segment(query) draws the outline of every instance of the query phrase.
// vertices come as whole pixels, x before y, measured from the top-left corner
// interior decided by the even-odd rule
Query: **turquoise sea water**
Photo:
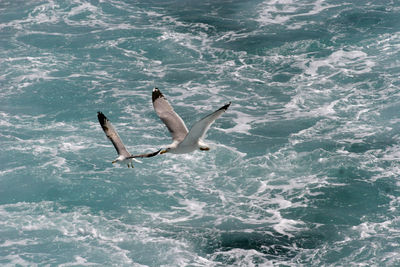
[[[87,1],[83,0],[15,1],[1,0],[0,8],[0,265],[7,266],[299,266],[400,266],[400,78],[400,1],[287,0],[229,1]],[[160,88],[189,127],[197,120],[231,100],[231,107],[211,128],[206,139],[212,150],[182,155],[164,154],[135,164],[135,169],[110,164],[117,154],[97,123],[96,112],[103,111],[115,126],[131,153],[151,152],[171,142],[170,135],[154,111],[151,102],[151,92],[154,87]]]

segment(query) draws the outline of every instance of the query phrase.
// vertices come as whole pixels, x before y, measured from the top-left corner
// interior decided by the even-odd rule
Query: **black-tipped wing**
[[[161,150],[161,149],[155,152],[145,154],[133,155],[128,158],[142,158],[153,157],[157,155]]]
[[[187,136],[188,130],[180,116],[176,113],[172,107],[158,88],[154,88],[152,94],[152,98],[153,106],[157,114],[164,123],[168,129],[172,136],[173,140],[180,142]]]
[[[98,112],[97,116],[100,124],[103,130],[110,141],[111,141],[115,148],[118,154],[127,157],[131,156],[129,152],[126,149],[123,143],[118,134],[110,122],[107,118],[102,112]]]
[[[210,127],[213,122],[218,118],[227,110],[231,103],[230,101],[229,103],[220,108],[202,119],[194,124],[185,138],[180,145],[184,146],[187,145],[191,145],[197,142],[198,142],[199,139],[203,138],[207,131]]]

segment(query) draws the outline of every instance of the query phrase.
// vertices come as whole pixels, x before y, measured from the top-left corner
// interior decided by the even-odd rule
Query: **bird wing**
[[[157,114],[164,123],[168,129],[172,136],[173,140],[180,142],[187,136],[188,130],[184,122],[181,117],[177,114],[161,92],[158,88],[154,88],[152,94],[152,98],[153,106]]]
[[[160,150],[150,153],[136,155],[132,155],[128,157],[130,158],[139,158],[152,157],[157,155],[161,150],[160,148]]]
[[[227,110],[231,103],[232,102],[230,102],[225,105],[212,113],[203,118],[194,124],[185,138],[180,144],[181,146],[192,145],[202,139],[211,125],[218,118]]]
[[[111,123],[107,118],[102,112],[98,112],[97,116],[100,124],[103,130],[110,141],[111,141],[115,148],[118,154],[127,157],[131,156],[131,155],[126,149],[123,143],[118,134],[114,128]]]

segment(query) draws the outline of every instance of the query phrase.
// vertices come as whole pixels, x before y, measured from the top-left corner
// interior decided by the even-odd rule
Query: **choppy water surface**
[[[54,265],[187,266],[352,265],[400,265],[399,177],[400,169],[400,81],[400,3],[395,1],[283,0],[251,1],[110,1],[0,1],[0,265]],[[160,88],[190,127],[196,120],[232,100],[232,105],[208,132],[207,141],[213,146],[211,151],[180,155],[167,154],[144,160],[133,169],[111,165],[116,153],[97,123],[96,112],[100,110],[107,115],[132,153],[152,151],[170,143],[169,133],[152,109],[151,92],[154,86]]]

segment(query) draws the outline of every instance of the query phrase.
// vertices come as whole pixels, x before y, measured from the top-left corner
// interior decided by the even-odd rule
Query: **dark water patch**
[[[390,10],[382,6],[380,9],[374,8],[353,9],[346,11],[342,12],[338,18],[344,25],[346,25],[348,30],[354,29],[363,30],[371,30],[376,29],[383,30],[386,28],[391,28],[399,23],[398,20],[395,20],[396,12]]]
[[[141,4],[142,5],[160,8],[169,15],[178,18],[178,20],[186,24],[202,24],[209,25],[210,34],[215,31],[220,32],[235,31],[239,31],[247,28],[251,25],[256,26],[254,22],[244,19],[238,21],[237,17],[241,17],[244,13],[246,4],[251,1],[226,0],[218,1],[201,1],[187,0],[183,1],[177,0],[172,1],[147,1]]]
[[[293,252],[291,248],[293,243],[288,237],[282,236],[276,233],[273,235],[268,235],[260,233],[251,233],[241,232],[236,233],[226,232],[220,234],[220,243],[217,249],[219,251],[226,251],[237,248],[247,250],[253,249],[260,252],[264,253],[266,255],[270,255],[274,256],[279,255],[283,255],[287,257],[293,256],[292,254]]]
[[[257,136],[253,136],[253,140],[249,140],[244,136],[242,141],[243,147],[241,147],[240,151],[246,153],[252,157],[262,156],[273,151],[279,150],[286,142],[288,138],[282,137],[271,137]],[[233,140],[241,140],[240,136],[233,139],[231,138],[226,138],[227,142],[223,144],[227,145],[233,144]],[[232,140],[232,141],[229,144],[229,140]],[[262,170],[263,172],[266,170]]]
[[[281,74],[277,74],[272,77],[272,81],[281,83],[285,83],[290,81],[290,79],[294,76],[286,73],[279,73]]]
[[[319,118],[299,118],[297,119],[284,119],[275,121],[271,121],[264,123],[256,124],[258,125],[254,129],[250,130],[251,134],[264,136],[269,137],[274,137],[287,138],[291,135],[297,133],[301,131],[309,128],[313,126],[318,122]]]
[[[385,190],[391,187],[380,184],[372,183],[362,180],[367,180],[369,173],[364,171],[360,171],[353,168],[346,168],[340,167],[330,171],[336,176],[335,181],[340,184],[319,188],[311,191],[318,195],[308,197],[308,206],[294,209],[289,209],[285,212],[285,216],[294,219],[300,219],[305,222],[327,225],[337,225],[347,227],[358,225],[362,222],[362,216],[380,213],[380,208],[389,204],[390,199]]]
[[[31,45],[35,47],[43,49],[47,49],[62,48],[67,46],[67,40],[65,36],[60,34],[61,35],[47,34],[29,34],[19,37],[18,36],[18,40],[28,45]]]
[[[397,143],[395,139],[394,140],[396,133],[393,131],[390,132],[388,131],[385,136],[375,135],[377,136],[371,136],[366,138],[361,142],[355,142],[348,145],[346,145],[345,149],[349,152],[361,154],[365,153],[369,151],[373,151],[384,150],[393,146]]]
[[[168,71],[165,75],[163,80],[170,83],[176,83],[189,82],[195,80],[203,79],[205,78],[204,75],[201,74],[195,71],[189,70],[185,70],[177,71],[171,70],[173,71]]]
[[[260,34],[255,36],[249,35],[245,37],[230,41],[226,42],[216,43],[216,46],[227,49],[231,49],[237,51],[245,51],[250,54],[263,55],[270,49],[280,47],[289,42],[309,41],[312,40],[326,39],[329,40],[330,34],[326,30],[321,28],[322,29],[314,29],[306,30],[302,29],[298,30],[287,31],[284,33],[280,33],[274,32],[266,34]]]
[[[186,243],[189,242],[202,257],[211,258],[216,261],[225,264],[236,264],[240,253],[251,254],[252,261],[256,263],[260,263],[273,260],[290,261],[296,257],[305,250],[312,250],[317,249],[328,241],[338,240],[338,229],[310,224],[308,229],[300,230],[290,235],[286,235],[279,233],[270,227],[257,227],[255,229],[217,230],[219,229],[205,227],[197,228],[192,225],[182,226],[176,225],[167,229],[163,226],[162,236],[171,239],[182,240]],[[212,220],[212,218],[207,219]]]
[[[45,114],[48,119],[60,121],[68,121],[75,120],[74,118],[81,118],[83,114],[88,114],[84,116],[90,117],[91,112],[94,114],[102,105],[95,102],[99,98],[94,90],[89,92],[84,86],[88,81],[83,80],[67,81],[61,78],[54,79],[44,80],[40,79],[33,84],[26,87],[23,93],[20,94],[12,100],[12,104],[23,108],[31,115],[41,115]],[[113,100],[111,106],[118,105]],[[110,108],[110,104],[106,106]]]
[[[355,153],[364,153],[372,148],[371,147],[369,144],[363,143],[354,143],[353,142],[347,150],[347,151]]]
[[[398,118],[398,114],[400,109],[400,103],[398,102],[396,103],[394,103],[388,106],[387,106],[380,111],[380,117],[382,121],[391,121],[389,120],[394,119]],[[391,125],[393,128],[393,126],[397,128],[396,131],[400,127],[400,123],[396,122]]]
[[[377,7],[379,8],[374,7],[354,8],[345,10],[334,18],[327,21],[327,26],[330,31],[339,37],[337,40],[341,42],[345,41],[346,42],[354,43],[358,40],[365,40],[366,37],[370,37],[385,33],[389,33],[400,27],[400,22],[398,19],[400,13],[394,9],[388,9],[384,6]],[[338,33],[344,33],[341,37]]]
[[[53,186],[55,183],[46,183],[37,178],[34,174],[26,174],[29,173],[29,168],[27,168],[22,171],[18,171],[13,175],[15,175],[12,180],[8,179],[3,179],[1,183],[0,196],[0,205],[9,204],[21,202],[39,202],[47,199],[47,194],[48,188]],[[51,198],[54,199],[54,197]]]
[[[328,140],[320,139],[321,140],[316,140],[304,142],[299,143],[294,146],[295,151],[300,152],[311,152],[317,150],[321,150],[325,151],[332,152],[336,151],[338,148],[342,147],[342,145],[336,141],[332,140]]]
[[[239,232],[222,232],[215,236],[211,246],[203,246],[202,249],[209,255],[217,255],[214,260],[226,264],[235,264],[237,260],[235,253],[236,249],[247,251],[255,251],[259,254],[254,255],[253,262],[255,264],[260,264],[266,260],[272,260],[289,261],[297,256],[301,251],[309,249],[315,249],[317,248],[326,241],[325,235],[317,231],[307,231],[296,233],[295,236],[290,237],[278,233],[273,230],[270,232]]]
[[[33,1],[26,1],[22,0],[22,1],[18,0],[16,1],[10,0],[12,1],[1,1],[0,4],[0,8],[6,11],[7,12],[2,12],[2,17],[1,15],[0,24],[1,22],[10,21],[14,21],[22,19],[28,16],[31,10],[35,8],[37,4]]]

